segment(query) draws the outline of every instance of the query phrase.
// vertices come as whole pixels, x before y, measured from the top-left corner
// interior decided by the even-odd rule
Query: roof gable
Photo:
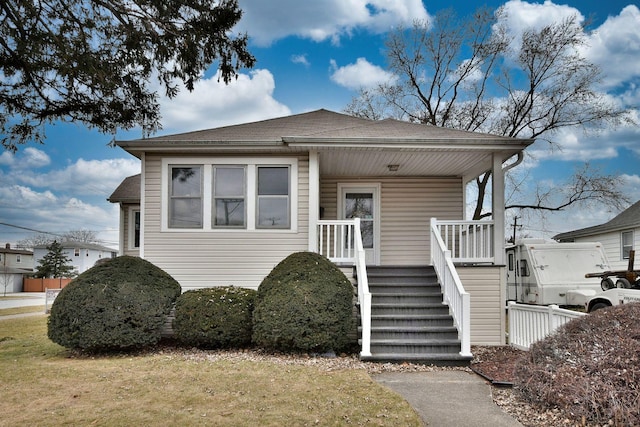
[[[571,239],[599,234],[631,228],[640,227],[640,201],[638,201],[609,221],[599,225],[594,226],[558,234],[553,238],[557,240],[564,240]]]

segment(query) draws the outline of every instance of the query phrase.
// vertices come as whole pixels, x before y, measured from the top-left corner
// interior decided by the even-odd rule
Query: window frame
[[[632,230],[621,231],[620,237],[621,247],[621,260],[628,260],[630,256],[629,252],[634,249],[634,231]],[[629,244],[625,244],[625,236],[630,236],[630,240]]]
[[[246,233],[250,232],[269,233],[298,233],[298,184],[299,174],[298,157],[222,157],[167,157],[161,159],[161,176],[160,201],[161,205],[160,232],[175,233],[202,233]],[[173,228],[169,226],[169,213],[170,167],[178,165],[202,166],[203,176],[203,228]],[[289,166],[289,226],[285,228],[264,228],[256,227],[257,217],[257,166]],[[246,193],[245,206],[246,224],[244,228],[221,226],[223,227],[213,226],[213,179],[213,166],[245,166]]]
[[[291,169],[289,165],[256,165],[256,190],[255,194],[256,202],[256,220],[255,218],[256,229],[289,229],[291,222]],[[260,172],[260,168],[278,168],[287,169],[287,194],[260,194],[259,184]],[[286,198],[286,202],[287,220],[285,225],[261,225],[259,220],[260,216],[260,205],[262,200],[278,200]]]
[[[167,195],[168,199],[168,218],[167,216],[168,226],[172,229],[189,229],[187,230],[202,229],[204,226],[204,180],[204,168],[201,164],[179,163],[168,165],[168,191]],[[200,169],[199,196],[193,196],[173,195],[172,178],[174,168],[175,169],[188,169],[186,168],[196,169]],[[199,224],[192,226],[183,225],[181,226],[171,224],[172,218],[172,202],[175,200],[180,200],[193,201],[198,200],[200,201]]]
[[[140,248],[141,244],[141,235],[142,221],[141,208],[137,206],[135,207],[131,206],[128,211],[129,214],[128,219],[128,248],[131,250],[135,250]],[[138,223],[139,228],[140,229],[136,230],[136,214],[139,220]],[[137,235],[138,245],[136,245],[136,233]]]
[[[247,165],[238,165],[212,164],[212,200],[211,229],[247,229]],[[234,196],[230,195],[227,195],[220,197],[216,194],[216,173],[218,169],[241,169],[243,172],[243,181],[242,186],[243,190],[243,194]],[[217,210],[216,201],[224,199],[231,199],[229,198],[242,199],[243,207],[243,222],[241,225],[215,224],[217,217]]]

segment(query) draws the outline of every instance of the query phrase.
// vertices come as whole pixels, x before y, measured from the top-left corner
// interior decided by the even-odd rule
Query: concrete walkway
[[[476,374],[463,371],[443,371],[408,373],[384,373],[371,376],[374,380],[399,394],[415,409],[427,426],[434,427],[455,427],[459,426],[472,427],[512,427],[523,426],[519,422],[499,408],[493,401],[491,394],[491,385]]]

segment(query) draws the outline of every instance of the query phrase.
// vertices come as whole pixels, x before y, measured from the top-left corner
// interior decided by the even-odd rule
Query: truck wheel
[[[629,281],[625,278],[619,278],[616,283],[616,287],[619,288],[623,288],[627,289],[631,288],[631,285]]]
[[[589,312],[591,313],[592,312],[605,308],[610,307],[610,305],[603,302],[597,302],[599,303],[595,303],[591,308]]]
[[[601,287],[603,291],[606,291],[615,288],[615,285],[612,279],[607,277],[601,280]]]

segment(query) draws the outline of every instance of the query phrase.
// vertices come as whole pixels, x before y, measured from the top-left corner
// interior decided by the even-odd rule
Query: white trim
[[[135,213],[138,212],[140,213],[140,223],[142,220],[142,212],[140,206],[130,206],[128,209],[128,226],[127,230],[128,232],[128,236],[126,236],[127,246],[127,250],[139,250],[139,247],[135,247]],[[142,230],[140,227],[140,236]]]
[[[243,233],[248,231],[270,233],[276,232],[287,233],[298,233],[298,158],[294,157],[167,157],[162,159],[161,172],[161,232],[180,233],[199,233],[203,232],[216,233]],[[203,228],[168,228],[168,213],[169,165],[200,165],[204,166],[203,175]],[[239,165],[246,166],[246,209],[247,221],[246,228],[218,228],[212,227],[212,169],[213,165]],[[260,166],[286,166],[290,168],[290,228],[256,228],[256,208],[257,198],[256,169]]]
[[[337,184],[337,199],[338,219],[344,219],[344,192],[353,190],[359,192],[372,192],[374,201],[374,236],[373,259],[372,261],[374,265],[380,265],[381,241],[380,237],[381,235],[380,229],[381,219],[381,182],[342,182]]]
[[[316,150],[309,151],[309,168],[308,172],[309,190],[308,208],[309,206],[308,246],[308,250],[312,252],[317,251],[318,239],[318,226],[320,203],[320,172],[319,155]]]
[[[140,186],[141,184],[140,193],[140,207],[141,211],[140,226],[140,239],[139,256],[144,259],[144,252],[145,244],[144,239],[146,203],[145,191],[146,171],[146,153],[142,153],[140,160],[141,160],[141,175]]]

